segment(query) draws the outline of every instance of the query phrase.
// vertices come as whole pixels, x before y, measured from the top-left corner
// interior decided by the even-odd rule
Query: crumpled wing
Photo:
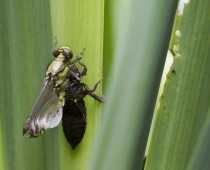
[[[37,98],[33,106],[30,114],[23,128],[23,135],[29,138],[36,137],[37,137],[45,132],[44,131],[50,128],[56,127],[60,122],[62,117],[63,111],[63,103],[59,100],[59,96],[55,90],[54,89],[54,81],[52,80],[45,80]]]

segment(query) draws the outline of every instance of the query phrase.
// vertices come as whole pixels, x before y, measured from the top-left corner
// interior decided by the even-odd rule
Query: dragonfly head
[[[53,54],[55,58],[59,57],[63,57],[66,61],[68,61],[73,57],[73,53],[71,49],[68,47],[64,47],[66,46],[58,48],[54,50],[53,49]]]

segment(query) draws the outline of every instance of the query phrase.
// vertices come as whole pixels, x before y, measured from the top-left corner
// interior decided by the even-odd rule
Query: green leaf
[[[2,169],[2,170],[4,169],[4,159],[3,159],[3,144],[2,144],[2,133],[0,133],[0,169]],[[1,126],[0,126],[0,132],[1,132],[2,130],[1,130]],[[1,114],[1,113],[0,113]],[[0,125],[1,125],[1,124]]]
[[[190,170],[198,170],[196,169],[208,170],[210,166],[209,157],[210,155],[209,150],[210,146],[209,142],[210,134],[210,113],[208,108],[208,112],[205,120],[202,127],[201,132],[198,136],[198,137],[196,141],[195,149],[194,149],[187,167]]]
[[[163,67],[171,33],[176,6],[176,1],[145,1],[131,0],[133,1],[115,1],[109,1],[106,12],[111,12],[105,15],[114,16],[111,20],[114,30],[112,30],[116,44],[112,45],[117,48],[111,53],[114,54],[113,64],[109,71],[110,75],[107,90],[107,102],[104,106],[102,128],[90,163],[89,170],[97,169],[104,170],[109,169],[113,170],[120,169],[140,169],[142,163],[154,108],[155,102]],[[112,39],[111,39],[104,42],[112,44]],[[109,45],[105,44],[106,49]]]
[[[22,136],[22,130],[23,124],[27,117],[30,111],[30,108],[43,78],[47,63],[49,62],[51,54],[50,50],[51,46],[51,31],[49,7],[48,1],[38,1],[34,2],[24,1],[10,1],[2,0],[0,6],[1,10],[0,14],[1,25],[0,30],[1,34],[0,51],[1,56],[0,59],[1,88],[0,90],[1,96],[0,100],[1,104],[0,110],[1,116],[1,125],[2,145],[3,151],[4,169],[36,169],[45,170],[47,169],[46,162],[47,159],[46,154],[44,136],[41,137],[35,140],[28,140]]]
[[[51,13],[52,21],[53,35],[56,36],[61,46],[66,45],[71,47],[73,51],[74,55],[79,55],[83,48],[86,48],[84,55],[85,56],[82,60],[86,65],[88,69],[87,76],[82,80],[92,89],[96,82],[102,78],[102,66],[103,60],[102,56],[103,48],[103,39],[104,7],[104,2],[96,0],[86,1],[70,1],[66,0],[62,1],[52,0],[51,3]],[[92,148],[94,138],[100,123],[100,114],[101,104],[94,100],[89,97],[85,99],[87,110],[87,127],[85,135],[81,143],[77,146],[76,150],[72,150],[66,140],[63,133],[61,125],[59,128],[59,132],[58,133],[59,139],[58,143],[59,147],[59,155],[60,169],[64,170],[69,168],[74,169],[86,169],[86,165],[89,160],[90,155]],[[101,90],[102,85],[99,85],[99,88],[96,93],[101,95]]]
[[[162,170],[162,169],[179,170],[186,169],[193,153],[198,158],[200,155],[199,151],[195,152],[194,151],[198,142],[202,144],[199,134],[206,130],[208,128],[203,128],[205,120],[209,119],[209,107],[210,101],[209,80],[210,74],[209,69],[210,59],[209,46],[210,42],[209,29],[210,12],[208,8],[210,4],[210,2],[206,0],[200,1],[195,1],[191,0],[188,4],[184,4],[184,10],[182,15],[180,15],[180,11],[178,11],[172,37],[170,48],[174,55],[174,62],[168,75],[165,85],[163,94],[160,100],[161,104],[157,113],[150,145],[145,169],[151,169]],[[200,167],[199,169],[204,169]]]

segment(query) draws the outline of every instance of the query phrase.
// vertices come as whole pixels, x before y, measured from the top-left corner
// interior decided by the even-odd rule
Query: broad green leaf
[[[22,136],[22,128],[25,121],[30,112],[31,106],[36,95],[39,87],[43,78],[46,67],[51,58],[51,29],[49,5],[48,1],[43,1],[39,0],[35,1],[12,1],[2,0],[0,3],[0,16],[1,24],[0,31],[1,35],[0,50],[0,63],[1,85],[0,92],[1,96],[0,100],[1,128],[3,154],[4,168],[6,170],[19,169],[23,170],[28,169],[33,170],[38,169],[43,170],[47,169],[47,152],[45,143],[45,139],[44,135],[39,138],[29,140]]]
[[[199,158],[200,152],[195,152],[194,149],[197,148],[198,143],[202,144],[201,135],[208,128],[203,128],[208,126],[203,122],[209,119],[209,107],[210,101],[209,80],[210,74],[209,69],[210,59],[209,46],[210,42],[209,29],[210,12],[208,8],[210,4],[210,1],[206,0],[198,1],[192,0],[190,1],[182,1],[179,5],[172,37],[170,48],[174,56],[174,62],[168,75],[165,84],[164,91],[160,100],[160,107],[157,113],[155,121],[150,145],[145,169],[153,169],[160,170],[164,169],[177,170],[185,170],[187,167],[193,153],[197,153],[196,157]],[[208,162],[205,159],[203,163]],[[200,167],[199,169],[204,169]]]
[[[198,170],[196,169],[208,170],[210,166],[209,157],[210,155],[209,150],[210,146],[209,142],[210,134],[210,110],[208,109],[207,115],[205,120],[201,129],[201,133],[199,134],[197,139],[196,142],[195,149],[193,149],[193,154],[192,152],[191,158],[187,166],[188,170]]]
[[[100,131],[96,146],[93,153],[89,168],[91,170],[106,170],[140,169],[144,155],[151,122],[155,103],[160,80],[171,33],[176,6],[177,1],[140,1],[136,0],[126,1],[117,1],[106,1],[106,8],[109,8],[110,13],[105,15],[112,15],[111,21],[113,30],[114,46],[112,53],[114,55],[113,60],[113,64],[109,71],[110,75],[106,94],[107,102],[104,106],[102,125],[102,130]],[[111,37],[106,43],[113,43]],[[106,49],[109,45],[105,44]],[[106,37],[106,31],[104,36]]]
[[[2,133],[0,133],[0,169],[2,169],[3,170],[4,169],[3,144],[2,144]],[[1,130],[1,126],[0,126],[0,132],[2,132],[2,130]],[[0,113],[1,114],[1,113]],[[1,124],[0,125],[1,125]]]
[[[71,1],[65,0],[61,1],[53,0],[51,2],[51,13],[52,21],[53,35],[56,36],[59,42],[59,45],[66,45],[71,47],[73,51],[74,55],[80,55],[80,52],[85,48],[84,56],[86,56],[82,60],[86,65],[88,69],[87,76],[82,80],[92,89],[96,82],[102,78],[102,68],[103,38],[104,6],[104,1],[93,0],[89,1]],[[82,141],[76,149],[77,150],[72,150],[66,140],[63,133],[61,125],[58,132],[59,140],[59,155],[60,169],[64,170],[69,168],[77,170],[80,169],[86,169],[87,163],[89,159],[92,148],[93,142],[96,132],[99,127],[100,119],[100,110],[101,104],[94,100],[89,97],[86,97],[87,117],[87,127],[85,135]],[[99,88],[96,93],[101,95],[101,89],[102,85],[99,85]]]

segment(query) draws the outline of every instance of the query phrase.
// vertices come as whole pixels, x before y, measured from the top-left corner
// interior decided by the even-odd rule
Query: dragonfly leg
[[[76,57],[76,59],[74,61],[70,62],[70,65],[72,65],[78,62],[80,62],[78,61],[84,57],[84,55],[83,54],[85,50],[85,49],[84,47],[83,51],[82,51],[80,56],[78,57]]]
[[[87,69],[86,65],[79,61],[77,62],[83,67],[83,71],[81,72],[81,76],[82,76],[86,75]]]
[[[98,101],[102,103],[105,103],[105,100],[103,96],[102,97],[98,96],[97,95],[93,93],[97,88],[98,84],[101,83],[102,80],[101,80],[99,81],[95,84],[95,85],[93,89],[90,89],[85,83],[83,87],[84,87],[86,94],[90,95],[92,97]]]

